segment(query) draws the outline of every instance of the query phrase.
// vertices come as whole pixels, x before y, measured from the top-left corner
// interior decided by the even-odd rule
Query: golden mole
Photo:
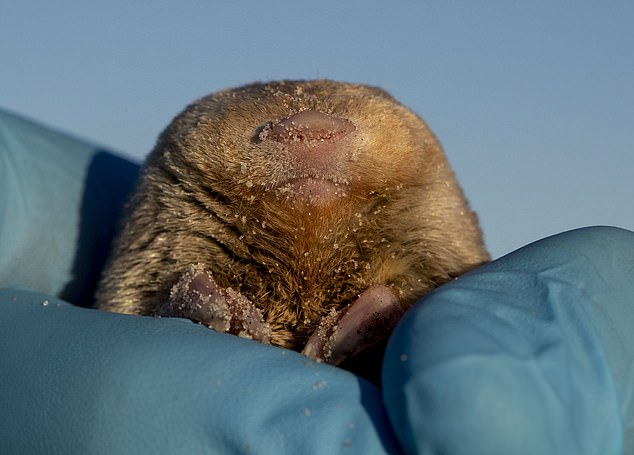
[[[440,146],[422,119],[379,88],[324,80],[256,83],[202,97],[179,114],[161,135],[145,164],[96,295],[97,308],[131,314],[185,317],[221,331],[296,350],[318,360],[338,364],[385,340],[406,309],[425,293],[489,259],[475,214],[471,211]]]

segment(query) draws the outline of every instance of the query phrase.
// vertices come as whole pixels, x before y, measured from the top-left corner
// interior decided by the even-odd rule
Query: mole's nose
[[[283,144],[301,143],[307,146],[314,146],[324,142],[334,142],[338,140],[356,129],[354,124],[349,120],[314,110],[307,110],[295,114],[289,117],[272,124],[266,134],[266,138]]]

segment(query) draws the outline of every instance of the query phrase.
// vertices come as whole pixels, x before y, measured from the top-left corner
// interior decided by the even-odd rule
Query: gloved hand
[[[391,338],[383,367],[384,401],[399,439],[408,453],[489,455],[500,454],[634,454],[634,414],[632,404],[634,378],[634,232],[604,227],[581,229],[542,240],[484,266],[437,290],[406,315]]]
[[[0,453],[398,453],[401,445],[408,453],[479,454],[513,453],[604,454],[627,450],[631,439],[623,430],[631,425],[632,339],[634,287],[634,233],[608,228],[580,230],[547,239],[483,267],[439,289],[410,310],[390,340],[384,364],[382,391],[340,369],[310,362],[299,354],[212,331],[184,320],[118,315],[78,307],[88,305],[121,206],[138,169],[113,155],[0,112],[0,289],[0,399]],[[17,288],[26,285],[37,292]]]

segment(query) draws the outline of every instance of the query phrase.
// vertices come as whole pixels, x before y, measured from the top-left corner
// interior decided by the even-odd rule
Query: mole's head
[[[183,189],[204,190],[214,197],[234,203],[285,205],[335,205],[344,200],[365,200],[375,195],[397,191],[400,187],[425,182],[429,175],[439,176],[437,170],[446,168],[440,147],[422,120],[382,90],[373,87],[328,81],[284,81],[267,84],[255,84],[221,92],[198,100],[179,115],[163,134],[151,160],[159,160],[179,182]]]

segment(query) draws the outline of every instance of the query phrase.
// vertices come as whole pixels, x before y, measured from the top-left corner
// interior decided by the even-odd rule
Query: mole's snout
[[[329,175],[348,154],[350,149],[341,141],[356,129],[355,125],[349,120],[314,110],[306,110],[272,123],[263,129],[259,136],[262,141],[269,141],[279,144],[289,153],[298,169],[305,171],[309,170],[317,174]]]
[[[264,138],[284,144],[290,145],[295,144],[302,144],[306,146],[316,146],[325,142],[335,142],[356,129],[354,124],[349,120],[314,110],[307,110],[295,114],[272,124],[265,132],[266,133]]]

